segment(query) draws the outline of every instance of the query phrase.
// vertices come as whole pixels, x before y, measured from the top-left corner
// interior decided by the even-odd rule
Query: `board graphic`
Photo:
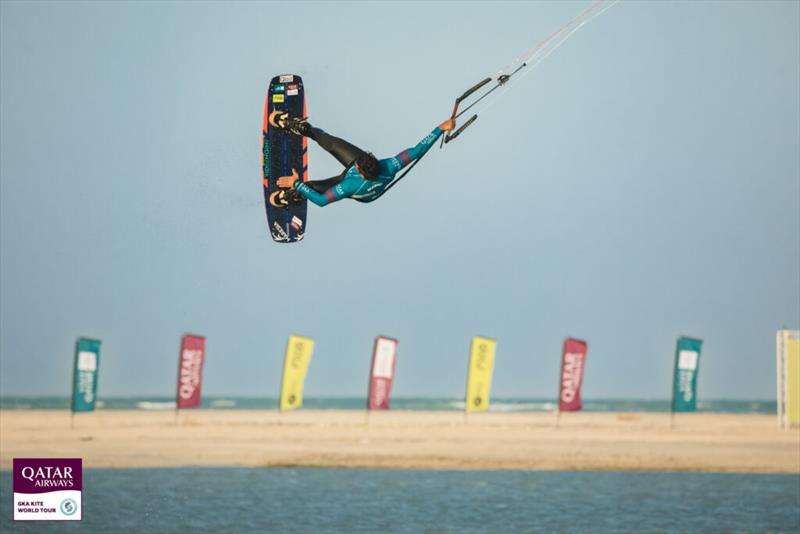
[[[291,175],[295,169],[299,177],[305,183],[308,179],[307,139],[274,127],[269,124],[268,117],[273,110],[287,111],[291,117],[306,118],[306,106],[303,82],[300,76],[288,74],[273,77],[268,89],[264,109],[262,150],[263,154],[262,181],[268,225],[273,240],[277,242],[290,243],[302,240],[306,230],[307,201],[294,205],[281,208],[273,206],[269,200],[271,194],[280,190],[275,182],[281,177]]]

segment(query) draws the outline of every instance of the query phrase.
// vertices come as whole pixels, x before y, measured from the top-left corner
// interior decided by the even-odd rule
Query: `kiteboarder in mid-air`
[[[371,153],[364,151],[344,140],[333,136],[318,128],[314,127],[305,120],[289,116],[286,112],[275,110],[268,116],[269,124],[274,127],[283,129],[293,134],[311,138],[340,162],[346,168],[340,175],[324,180],[311,181],[304,183],[299,178],[297,170],[293,168],[291,176],[280,177],[277,181],[277,185],[282,188],[270,195],[270,203],[278,208],[302,202],[304,197],[320,207],[344,198],[351,198],[363,202],[370,202],[379,198],[391,183],[399,171],[414,161],[419,159],[428,151],[444,132],[451,131],[455,126],[455,120],[451,119],[445,120],[415,146],[407,149],[393,157],[379,160]]]

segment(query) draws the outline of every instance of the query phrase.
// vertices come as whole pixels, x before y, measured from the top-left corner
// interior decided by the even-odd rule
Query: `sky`
[[[669,398],[676,337],[686,335],[704,339],[698,387],[700,399],[775,399],[775,331],[800,324],[800,2],[621,2],[585,27],[480,112],[478,121],[444,150],[434,149],[397,187],[374,204],[341,201],[322,209],[309,204],[306,239],[291,245],[273,243],[268,233],[261,184],[261,123],[267,84],[277,73],[303,76],[311,123],[385,158],[415,144],[449,114],[455,96],[503,67],[583,9],[589,2],[394,3],[4,2],[0,3],[0,395],[69,395],[74,344],[78,335],[102,339],[98,396],[174,395],[180,336],[187,331],[207,336],[204,394],[276,397],[287,335],[300,333],[317,341],[304,393],[308,396],[365,396],[373,339],[380,334],[400,339],[394,396],[458,397],[464,394],[470,337],[480,335],[498,339],[492,395],[502,397],[556,397],[562,340],[568,336],[586,339],[589,347],[583,393],[586,398]],[[310,179],[325,179],[341,171],[333,158],[310,142]]]

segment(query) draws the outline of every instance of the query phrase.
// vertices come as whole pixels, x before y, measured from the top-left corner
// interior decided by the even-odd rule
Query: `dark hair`
[[[379,162],[372,153],[363,152],[356,157],[355,162],[358,166],[360,173],[365,179],[370,180],[378,176],[380,172]]]

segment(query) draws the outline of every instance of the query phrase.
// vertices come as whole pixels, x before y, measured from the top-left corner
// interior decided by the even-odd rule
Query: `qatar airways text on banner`
[[[201,392],[205,345],[205,338],[201,336],[186,334],[182,339],[180,351],[176,403],[178,409],[197,407],[201,404]]]
[[[375,341],[370,377],[368,397],[368,410],[384,410],[389,409],[389,400],[396,364],[396,356],[398,341],[395,339],[382,336],[378,336]]]
[[[13,492],[14,496],[13,509],[14,520],[82,520],[82,460],[78,458],[13,458]]]
[[[587,342],[580,340],[571,338],[567,338],[564,342],[560,378],[559,411],[577,411],[582,409],[581,390],[587,352]]]
[[[697,399],[697,377],[699,369],[700,354],[702,345],[702,340],[685,337],[680,337],[677,342],[675,358],[672,411],[677,412],[695,411]]]

